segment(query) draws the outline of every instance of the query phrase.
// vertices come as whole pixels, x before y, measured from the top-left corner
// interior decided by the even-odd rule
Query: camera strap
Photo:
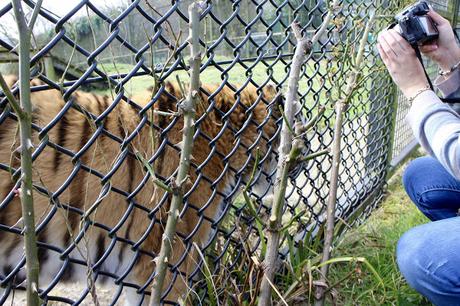
[[[411,46],[414,48],[416,55],[420,62],[423,68],[423,70],[428,81],[430,87],[434,92],[434,87],[430,78],[426,70],[421,53],[418,47],[419,46],[414,45],[416,46]],[[460,103],[460,98],[440,98],[441,101],[445,103]]]
[[[425,75],[428,81],[429,85],[432,90],[434,90],[434,87],[430,78],[430,77],[427,72],[424,64],[423,59],[421,55],[421,53],[418,47],[419,46],[413,46],[414,49],[417,57],[419,60],[421,64]]]

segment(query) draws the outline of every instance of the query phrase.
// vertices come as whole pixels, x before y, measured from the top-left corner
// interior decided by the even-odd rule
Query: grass
[[[351,263],[332,265],[330,276],[331,284],[345,278],[346,280],[340,283],[336,289],[338,293],[336,302],[340,305],[399,305],[403,306],[416,305],[432,305],[414,290],[408,286],[399,272],[395,259],[395,250],[398,239],[405,232],[414,226],[428,222],[427,218],[420,213],[405,193],[399,176],[391,186],[389,186],[387,198],[379,209],[375,211],[369,219],[361,226],[348,232],[340,243],[334,255],[336,257],[353,255],[357,257],[361,256],[366,258],[375,269],[383,280],[385,285],[385,290],[379,285],[369,269],[364,266]]]
[[[427,218],[421,214],[407,196],[401,183],[400,173],[393,179],[388,188],[386,198],[380,207],[361,226],[350,229],[344,236],[340,238],[331,260],[329,279],[329,284],[333,286],[326,305],[379,305],[422,306],[431,304],[408,285],[399,272],[395,259],[395,249],[399,239],[406,231],[415,226],[428,222]],[[292,252],[288,259],[283,261],[284,272],[278,275],[276,287],[282,297],[286,300],[288,305],[309,305],[313,300],[313,294],[311,282],[318,279],[318,272],[321,244],[319,239],[314,239],[311,244],[297,245],[297,252]],[[250,290],[243,286],[232,289],[226,277],[221,277],[228,272],[210,276],[204,272],[206,279],[214,279],[213,285],[225,291],[225,296],[245,296],[237,305],[253,305],[257,300],[257,289]],[[250,254],[243,253],[237,269],[229,272],[233,278],[238,278],[237,284],[243,284],[247,282],[246,275],[260,275],[260,271],[256,267],[263,258],[262,253]],[[235,254],[230,249],[219,264],[226,268],[228,261],[233,262]],[[275,305],[285,305],[281,298],[274,293]],[[258,236],[264,237],[263,228]],[[232,224],[237,220],[227,219]],[[285,236],[289,237],[288,232],[282,232]],[[288,238],[287,244],[292,244]],[[252,265],[254,258],[258,258]]]
[[[280,61],[275,64],[272,60],[266,61],[268,65],[273,65],[271,74],[267,72],[268,66],[262,63],[259,63],[248,70],[240,64],[230,65],[221,65],[221,69],[211,66],[207,68],[200,74],[200,78],[203,83],[220,84],[224,78],[228,78],[228,81],[233,84],[242,84],[247,82],[248,78],[252,78],[256,83],[264,83],[271,75],[271,79],[280,82],[287,77],[288,72],[284,63]],[[153,85],[154,79],[150,76],[142,76],[134,78],[126,84],[125,89],[130,93],[145,89]],[[101,64],[101,68],[108,74],[127,73],[134,67],[133,65],[118,63]],[[315,69],[324,76],[326,73],[326,61],[324,60],[317,64],[312,63],[307,65],[306,74],[312,76],[316,74]],[[168,75],[167,80],[176,81],[176,74],[182,81],[187,82],[189,78],[187,72],[183,70],[177,70]],[[314,89],[319,91],[320,87],[320,77],[316,77],[312,86]],[[302,82],[300,89],[301,92],[305,92],[309,85],[307,82]],[[244,64],[250,67],[253,63]],[[230,71],[224,73],[221,70],[228,70]]]
[[[313,112],[309,116],[316,114],[317,108],[313,105],[321,105],[326,107],[326,111],[317,125],[321,128],[333,125],[335,121],[334,114],[334,104],[345,87],[346,72],[351,68],[349,63],[331,57],[330,59],[324,59],[317,62],[313,60],[308,61],[305,67],[304,75],[299,84],[299,91],[302,96],[300,101],[305,104],[304,112]],[[288,85],[286,81],[289,71],[283,61],[266,60],[265,63],[244,63],[251,68],[247,69],[240,64],[231,64],[221,65],[220,69],[209,65],[200,75],[200,79],[203,84],[221,84],[225,78],[229,83],[235,86],[240,86],[247,83],[249,78],[258,84],[264,84],[268,81],[282,83],[284,87]],[[367,64],[361,72],[360,84],[350,102],[350,106],[346,115],[348,120],[365,116],[370,112],[371,103],[362,103],[368,101],[373,83],[380,71],[378,66]],[[127,95],[131,96],[136,93],[141,92],[154,85],[154,78],[148,75],[131,78],[124,86]],[[106,74],[113,75],[127,73],[133,69],[133,65],[122,63],[104,63],[99,66]],[[177,70],[168,75],[166,79],[175,83],[178,77],[182,82],[188,82],[189,78],[187,71]],[[114,87],[103,90],[96,90],[93,92],[115,96]],[[285,92],[287,88],[283,88],[281,92]],[[342,78],[337,76],[345,73]]]

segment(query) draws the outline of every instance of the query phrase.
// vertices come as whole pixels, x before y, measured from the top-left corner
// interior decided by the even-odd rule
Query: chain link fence
[[[39,293],[44,303],[83,304],[92,302],[97,295],[102,304],[116,305],[125,299],[137,304],[148,300],[157,256],[171,196],[158,186],[158,181],[170,184],[176,172],[181,145],[179,136],[184,122],[176,115],[188,77],[187,7],[192,1],[137,1],[104,7],[100,1],[74,2],[68,12],[58,15],[46,6],[40,10],[31,64],[36,79],[32,83],[32,99],[35,105],[34,130],[35,200],[41,205],[37,215],[40,264],[47,277],[40,280]],[[285,89],[295,42],[288,26],[296,20],[307,33],[314,33],[328,9],[325,1],[286,0],[208,1],[202,17],[203,32],[201,43],[203,54],[201,73],[202,88],[192,165],[173,254],[168,264],[168,278],[163,297],[166,304],[175,304],[184,294],[196,304],[209,304],[212,296],[228,303],[236,300],[236,292],[248,292],[259,280],[250,258],[259,257],[265,246],[264,227],[258,220],[269,215],[279,133],[282,120],[276,104]],[[346,115],[336,219],[343,228],[365,219],[381,201],[390,161],[405,153],[413,141],[402,120],[408,106],[401,99],[395,100],[395,90],[378,57],[375,47],[376,36],[402,4],[396,1],[343,1],[328,29],[303,66],[299,92],[300,107],[297,116],[310,119],[322,104],[328,108],[312,132],[304,137],[310,152],[322,150],[332,143],[334,117],[333,104],[342,94],[353,48],[363,31],[366,15],[373,10],[380,16],[368,39],[360,86],[354,94]],[[23,289],[25,261],[20,240],[22,232],[17,197],[19,166],[14,138],[17,118],[2,97],[0,108],[0,175],[1,180],[0,217],[0,257],[4,261],[0,274],[0,304],[15,301],[15,291]],[[305,244],[322,231],[328,190],[331,155],[323,155],[291,171],[283,214],[284,223],[295,221],[286,240],[281,242],[281,256],[287,256],[300,243]],[[0,44],[8,53],[10,63],[18,59],[15,39],[2,34]],[[11,21],[12,5],[0,6],[0,25]],[[248,183],[256,206],[251,208],[239,193]],[[64,288],[61,283],[80,275],[88,282]],[[110,284],[115,290],[94,289],[95,280]],[[30,10],[36,5],[32,0],[24,0]]]

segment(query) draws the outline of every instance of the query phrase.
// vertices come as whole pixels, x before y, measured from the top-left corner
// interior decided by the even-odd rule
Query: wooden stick
[[[264,306],[271,305],[271,297],[273,280],[276,269],[276,262],[278,257],[281,221],[281,213],[284,203],[289,171],[294,162],[295,163],[302,150],[302,140],[293,141],[294,136],[290,127],[294,126],[295,104],[298,90],[301,67],[304,61],[306,53],[311,49],[310,40],[303,36],[302,37],[300,25],[294,22],[291,27],[297,40],[297,47],[292,61],[291,70],[289,75],[288,88],[286,98],[283,123],[280,138],[279,155],[274,190],[274,199],[268,223],[267,242],[267,249],[265,259],[263,264],[264,270],[264,277],[262,281],[258,306]]]
[[[187,178],[190,166],[190,162],[193,145],[193,136],[195,129],[194,122],[196,113],[195,107],[199,98],[200,82],[200,73],[201,57],[199,39],[200,33],[200,15],[207,2],[203,1],[199,1],[191,4],[188,9],[190,22],[189,25],[189,43],[191,52],[190,65],[190,77],[191,79],[189,92],[187,98],[183,101],[182,109],[184,116],[184,122],[182,142],[183,146],[181,153],[178,172],[173,189],[173,195],[166,225],[162,240],[160,252],[156,260],[156,275],[153,280],[152,293],[150,300],[150,306],[159,306],[168,265],[168,259],[170,258],[172,245],[180,210],[183,204],[183,185]]]
[[[32,29],[27,25],[23,9],[20,0],[12,0],[13,9],[18,28],[19,36],[19,62],[20,94],[20,104],[21,110],[18,114],[20,128],[21,148],[21,168],[22,172],[21,181],[21,191],[20,196],[21,200],[23,224],[25,254],[26,260],[26,274],[27,306],[38,306],[40,301],[38,294],[39,282],[39,272],[38,249],[36,240],[35,225],[35,219],[33,199],[32,170],[32,151],[33,151],[31,122],[32,120],[32,107],[30,97],[30,41]],[[36,6],[33,15],[32,26],[40,7],[41,1]],[[14,99],[9,102],[14,110]]]
[[[355,89],[359,72],[363,59],[364,49],[367,43],[368,35],[376,15],[371,14],[361,39],[355,62],[355,66],[350,72],[348,76],[345,91],[345,96],[335,103],[336,119],[334,128],[334,132],[332,148],[332,166],[330,180],[330,186],[328,198],[326,217],[326,230],[321,263],[327,262],[330,258],[332,248],[332,244],[334,236],[335,216],[339,176],[339,169],[341,158],[341,143],[344,112]],[[325,301],[325,292],[326,288],[322,286],[317,286],[315,294],[315,306],[323,306]],[[326,283],[329,265],[326,264],[321,267],[320,283]]]
[[[19,103],[14,96],[11,91],[3,76],[0,71],[0,86],[2,89],[11,107],[18,117],[21,118],[25,115],[24,114]]]
[[[328,8],[328,12],[320,27],[311,40],[302,35],[300,26],[296,23],[292,23],[291,27],[296,38],[297,42],[296,50],[293,57],[289,78],[285,106],[285,110],[283,116],[283,124],[280,137],[279,156],[277,171],[274,189],[274,199],[268,224],[267,243],[267,249],[264,264],[264,277],[262,281],[259,302],[259,306],[271,305],[271,292],[272,288],[270,285],[273,281],[278,255],[281,221],[281,212],[284,204],[289,170],[295,162],[299,162],[299,156],[302,150],[303,144],[301,137],[293,137],[299,136],[314,125],[312,124],[307,127],[303,127],[299,124],[294,124],[294,116],[295,109],[294,105],[297,98],[301,67],[307,54],[311,53],[313,47],[319,40],[326,30],[337,6],[339,2],[338,0],[333,0]],[[318,117],[324,112],[324,109],[320,109]],[[293,135],[292,126],[295,126],[295,135]],[[316,119],[311,121],[316,124]]]
[[[316,44],[327,29],[328,26],[333,16],[334,12],[337,7],[339,3],[339,0],[334,0],[330,3],[328,8],[328,12],[319,29],[315,34],[311,40],[311,46],[317,45]]]
[[[32,32],[33,34],[33,28],[35,24],[37,18],[39,14],[42,4],[43,0],[38,0],[35,6],[31,17],[27,26],[31,36]]]

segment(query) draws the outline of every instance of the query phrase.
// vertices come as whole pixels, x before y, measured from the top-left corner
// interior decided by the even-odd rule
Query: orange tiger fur
[[[121,281],[133,283],[141,287],[150,281],[155,268],[154,257],[159,251],[171,196],[153,183],[151,179],[144,180],[146,171],[140,161],[127,152],[141,154],[145,160],[157,156],[152,166],[157,176],[166,179],[174,175],[178,165],[183,122],[180,117],[170,117],[146,112],[146,118],[162,129],[152,128],[146,123],[140,128],[141,119],[136,109],[123,100],[97,125],[80,111],[71,106],[46,136],[34,132],[34,144],[36,149],[44,142],[53,143],[74,153],[79,152],[97,133],[101,133],[88,149],[77,158],[59,152],[50,146],[46,146],[34,162],[34,183],[47,189],[53,197],[34,191],[35,210],[37,226],[49,219],[38,235],[39,241],[51,244],[63,250],[77,244],[70,253],[71,257],[97,266],[95,270],[122,275],[134,265]],[[182,276],[168,269],[164,290],[172,283],[167,299],[175,302],[187,291],[185,279],[195,270],[197,258],[191,243],[185,244],[184,240],[202,245],[210,238],[211,222],[222,207],[222,195],[234,185],[234,172],[243,168],[248,160],[255,156],[255,147],[259,147],[262,157],[272,153],[266,141],[274,136],[277,129],[274,118],[268,119],[270,110],[267,106],[276,96],[275,88],[267,85],[259,95],[254,87],[249,86],[239,94],[239,101],[235,106],[235,93],[225,86],[214,99],[214,108],[209,112],[205,112],[210,104],[205,94],[201,94],[201,101],[197,106],[198,133],[192,151],[193,163],[200,168],[192,167],[186,190],[194,189],[186,198],[186,210],[177,226],[178,233],[169,262],[181,272]],[[21,208],[19,197],[13,197],[15,184],[9,171],[0,170],[0,201],[4,202],[0,209],[0,225],[20,229]],[[46,90],[32,93],[31,98],[34,110],[33,122],[43,128],[67,106],[58,90]],[[5,277],[18,264],[23,253],[21,236],[0,229],[0,276]],[[0,124],[0,163],[15,168],[21,163],[15,150],[19,145],[16,120],[8,118]],[[99,117],[112,103],[113,99],[77,90],[72,96],[73,105]],[[57,251],[40,247],[41,287],[58,274],[63,264]],[[176,101],[181,96],[176,85],[166,83],[166,90],[154,104],[153,109],[165,112],[177,112]],[[81,277],[87,269],[74,264],[62,271],[61,280]],[[122,151],[120,144],[101,131],[101,127],[121,139],[127,139],[140,127],[133,140]],[[152,92],[147,91],[131,98],[135,103],[144,108],[151,100]],[[85,226],[82,216],[75,209],[87,214],[86,221],[91,221],[82,239],[78,234]],[[102,183],[100,175],[106,176],[112,168],[121,162],[119,168]],[[205,92],[213,93],[218,86],[204,85]],[[137,243],[136,248],[122,240],[127,239]],[[128,303],[136,303],[134,295],[128,296]],[[17,80],[10,76],[7,81],[12,84]],[[115,227],[119,229],[109,235],[109,231]],[[124,223],[119,221],[130,212]],[[38,85],[41,81],[33,80],[32,85]],[[103,263],[97,263],[101,256],[105,259]],[[257,102],[252,111],[246,110]],[[127,199],[126,194],[131,194],[131,201]],[[242,128],[239,137],[234,136]],[[98,172],[90,172],[85,166]],[[223,133],[214,141],[223,128]],[[267,158],[266,167],[271,158]]]

